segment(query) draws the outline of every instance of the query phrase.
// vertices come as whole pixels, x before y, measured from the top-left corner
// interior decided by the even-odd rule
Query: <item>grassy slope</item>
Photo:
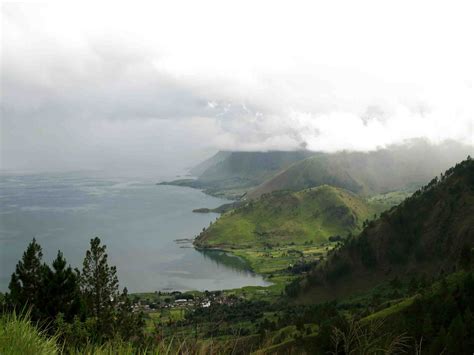
[[[395,191],[412,191],[425,184],[434,176],[458,162],[473,152],[473,147],[456,144],[450,142],[435,146],[430,145],[425,142],[412,142],[412,144],[391,147],[367,153],[361,152],[318,153],[313,156],[294,164],[249,192],[247,196],[251,198],[256,198],[265,193],[277,190],[291,190],[295,191],[324,184],[345,188],[359,194],[370,195]]]
[[[326,242],[329,236],[339,235],[343,236],[359,231],[363,221],[372,218],[377,210],[359,197],[345,190],[326,185],[293,193],[289,192],[279,192],[267,195],[256,201],[225,214],[213,224],[197,238],[196,245],[203,247],[236,248],[250,248],[268,245],[275,246],[282,245]]]
[[[444,180],[437,183],[433,182],[395,208],[382,214],[381,218],[371,223],[361,234],[333,253],[324,267],[317,268],[303,282],[304,291],[300,294],[300,302],[316,302],[337,298],[366,290],[378,283],[396,275],[406,275],[416,272],[424,272],[428,274],[435,274],[442,270],[450,270],[455,266],[464,245],[474,246],[474,161],[467,160],[446,172]]]

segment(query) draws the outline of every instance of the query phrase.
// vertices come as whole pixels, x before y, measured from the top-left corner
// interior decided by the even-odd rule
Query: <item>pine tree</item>
[[[426,314],[423,321],[422,334],[423,338],[425,338],[429,340],[431,340],[434,334],[433,324],[430,313],[426,313]]]
[[[43,317],[42,308],[42,301],[41,292],[43,285],[43,278],[48,266],[42,263],[42,248],[36,241],[34,237],[32,241],[28,246],[21,259],[17,264],[15,272],[12,274],[9,286],[10,293],[8,294],[7,301],[11,307],[20,308],[28,307],[30,310],[30,315],[33,320],[39,320]]]
[[[446,332],[444,327],[441,327],[439,332],[437,336],[431,345],[429,353],[432,354],[441,354],[445,352],[446,350],[446,343],[447,337]]]
[[[474,317],[470,309],[471,308],[467,308],[464,313],[464,318],[463,316],[466,332],[467,330],[466,338],[467,340],[465,345],[469,348],[470,348],[474,349]]]
[[[472,261],[472,252],[471,247],[470,247],[467,245],[463,245],[462,249],[461,249],[459,262],[461,267],[465,270],[467,271],[471,267]]]
[[[50,319],[54,319],[61,312],[65,320],[69,322],[73,320],[75,315],[79,314],[80,306],[79,277],[79,272],[68,266],[62,253],[59,250],[57,256],[52,265],[52,269],[48,268],[45,272],[44,279],[43,297],[45,305],[44,310]]]
[[[140,338],[143,334],[144,321],[142,312],[138,313],[133,313],[132,303],[129,297],[127,288],[124,288],[123,292],[120,296],[120,300],[119,305],[117,310],[116,323],[116,330],[120,335],[122,339]]]
[[[99,339],[110,337],[113,332],[115,307],[118,302],[119,293],[118,290],[118,280],[115,266],[109,267],[107,260],[106,245],[100,246],[101,240],[97,237],[90,240],[90,250],[87,251],[83,264],[83,269],[80,280],[80,283],[86,308],[86,314],[91,317],[96,321],[96,334]]]
[[[464,346],[464,340],[466,333],[465,325],[462,318],[459,313],[452,321],[449,328],[447,337],[446,342],[447,349],[449,349],[450,353],[456,354],[460,354],[465,353],[463,348]]]

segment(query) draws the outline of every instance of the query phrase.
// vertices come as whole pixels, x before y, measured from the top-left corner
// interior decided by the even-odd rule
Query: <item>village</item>
[[[186,310],[191,310],[199,308],[207,308],[213,305],[232,305],[242,299],[234,295],[227,295],[221,291],[187,292],[174,291],[170,292],[155,291],[154,293],[138,294],[132,296],[132,307],[135,312],[139,312],[150,313],[163,310],[177,309]]]

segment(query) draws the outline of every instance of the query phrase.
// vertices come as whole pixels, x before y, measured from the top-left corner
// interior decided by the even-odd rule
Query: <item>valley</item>
[[[363,179],[367,166],[358,170],[339,162],[337,170],[308,169],[303,175],[305,180],[287,180],[284,188],[253,195],[275,179],[308,164],[319,157],[315,155],[291,164],[280,172],[269,174],[262,184],[238,185],[240,197],[218,207],[194,208],[194,214],[201,216],[214,211],[221,214],[193,238],[178,239],[177,243],[192,242],[196,251],[209,260],[262,276],[266,285],[219,290],[187,291],[167,290],[129,294],[130,309],[143,317],[143,342],[157,347],[155,337],[158,333],[159,347],[201,353],[283,354],[291,352],[301,353],[325,353],[341,346],[356,352],[378,353],[375,349],[391,349],[415,351],[423,343],[425,348],[421,353],[436,354],[446,349],[447,344],[461,353],[472,345],[474,278],[474,164],[470,157],[454,164],[441,174],[427,179],[418,174],[415,179],[400,175],[395,180],[405,182],[381,185],[368,178]],[[221,154],[203,168],[216,170],[231,154]],[[237,191],[226,182],[213,182],[214,186],[225,186],[224,190],[204,191],[210,194]],[[365,343],[347,343],[346,337],[351,334]],[[431,164],[416,167],[418,171],[429,171]],[[460,333],[463,338],[461,343],[454,341]],[[450,312],[439,311],[447,306]]]
[[[266,194],[224,214],[200,234],[194,242],[197,248],[226,250],[246,260],[253,270],[264,275],[273,285],[264,288],[254,287],[225,291],[212,297],[231,297],[232,301],[224,306],[218,300],[211,308],[211,313],[229,312],[246,313],[240,308],[258,304],[259,311],[239,321],[233,321],[218,330],[208,323],[202,336],[206,338],[213,334],[225,350],[238,328],[243,334],[260,334],[258,339],[250,335],[242,335],[232,346],[246,348],[257,346],[261,354],[314,349],[330,349],[338,342],[343,346],[357,346],[344,343],[344,332],[353,332],[358,337],[382,337],[377,340],[378,346],[389,346],[390,342],[399,341],[400,349],[415,349],[421,336],[425,345],[424,353],[436,353],[449,345],[451,349],[468,349],[472,340],[470,326],[474,324],[471,313],[474,285],[472,269],[474,264],[474,163],[469,157],[411,194],[402,191],[375,195],[365,199],[343,189],[324,185],[295,192],[283,191]],[[193,317],[188,315],[177,322],[185,329]],[[341,322],[341,314],[349,312],[355,319]],[[447,305],[451,308],[450,314],[433,312]],[[330,337],[331,328],[340,331],[341,339]],[[454,341],[459,334],[465,337],[461,344]],[[410,336],[396,340],[406,330]]]
[[[0,355],[474,355],[474,49],[472,45],[474,1],[263,1],[39,2],[9,0],[1,3],[2,34],[0,140]]]

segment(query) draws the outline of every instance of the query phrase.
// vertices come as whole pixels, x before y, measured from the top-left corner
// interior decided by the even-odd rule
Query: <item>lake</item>
[[[199,252],[188,243],[177,243],[175,239],[192,238],[217,218],[218,214],[208,214],[192,213],[193,209],[203,207],[213,208],[229,201],[206,195],[199,190],[172,186],[157,186],[154,180],[104,177],[79,173],[64,174],[0,175],[0,291],[5,292],[17,262],[34,236],[43,249],[44,261],[50,263],[59,249],[63,252],[67,260],[72,266],[80,268],[91,238],[98,235],[107,246],[110,265],[116,265],[121,287],[125,286],[132,292],[179,290],[211,290],[235,288],[252,285],[268,285],[260,276],[248,271],[244,262],[237,257],[218,251]]]

